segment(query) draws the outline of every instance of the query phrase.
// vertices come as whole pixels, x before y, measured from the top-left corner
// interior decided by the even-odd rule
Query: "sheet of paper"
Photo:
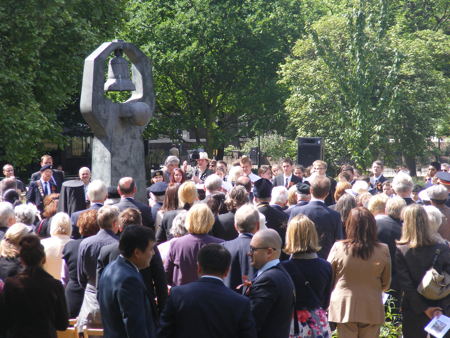
[[[437,338],[443,338],[445,335],[450,329],[450,317],[444,316],[446,315],[442,315],[438,317],[435,317],[429,322],[425,328],[425,331]]]

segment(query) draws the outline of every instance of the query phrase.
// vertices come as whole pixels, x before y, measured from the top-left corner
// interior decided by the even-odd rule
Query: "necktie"
[[[286,178],[285,181],[285,187],[288,188],[288,184],[289,178]]]
[[[45,195],[49,195],[49,189],[50,191],[49,187],[49,183],[47,182],[45,182]]]

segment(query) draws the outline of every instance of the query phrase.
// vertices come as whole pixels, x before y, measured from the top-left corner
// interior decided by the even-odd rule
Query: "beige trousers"
[[[380,331],[380,326],[382,325],[377,324],[373,324],[355,323],[337,323],[338,338],[378,338]]]

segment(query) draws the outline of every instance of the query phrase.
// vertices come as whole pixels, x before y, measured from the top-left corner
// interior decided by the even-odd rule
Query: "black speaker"
[[[318,160],[322,160],[323,156],[323,145],[321,137],[299,137],[298,140],[297,163],[303,165],[305,168],[311,165],[314,161]]]

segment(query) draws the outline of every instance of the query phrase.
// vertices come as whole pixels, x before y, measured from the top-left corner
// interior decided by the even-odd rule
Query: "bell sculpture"
[[[137,190],[135,198],[141,201],[146,201],[145,188],[145,170],[143,132],[153,114],[155,103],[153,88],[152,71],[151,63],[145,54],[132,44],[119,40],[104,43],[85,59],[80,104],[80,112],[89,125],[94,135],[92,147],[92,178],[102,180],[108,186],[116,186],[120,178],[128,176],[134,178]],[[131,96],[125,103],[114,103],[105,96],[105,91],[132,91]],[[104,83],[105,76],[104,65],[112,52],[116,55],[109,61],[108,78]],[[128,62],[122,57],[123,52],[131,62],[132,77],[129,76]]]

